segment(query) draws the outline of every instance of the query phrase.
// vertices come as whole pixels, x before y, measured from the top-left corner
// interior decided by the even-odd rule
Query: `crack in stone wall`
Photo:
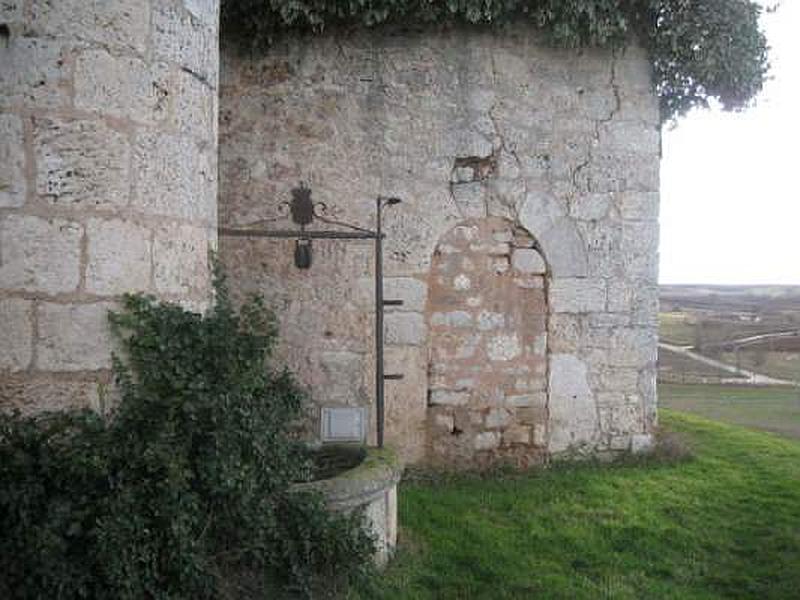
[[[344,39],[334,35],[281,41],[266,58],[251,61],[223,52],[222,119],[220,154],[222,175],[221,222],[226,225],[255,221],[269,213],[267,204],[284,200],[298,180],[308,181],[319,199],[340,205],[343,220],[371,226],[368,201],[379,193],[403,198],[403,203],[384,214],[386,294],[406,300],[404,307],[387,307],[387,370],[406,374],[402,382],[387,382],[387,439],[410,461],[421,461],[435,420],[427,405],[429,378],[427,368],[433,329],[425,314],[436,247],[448,232],[465,220],[504,219],[529,231],[547,264],[547,368],[544,374],[546,455],[615,455],[647,444],[655,419],[655,341],[659,126],[658,107],[644,50],[633,47],[618,55],[600,50],[569,51],[546,48],[533,30],[515,26],[501,36],[475,30],[358,32]],[[272,269],[281,256],[266,246],[246,253],[223,241],[222,256],[236,274],[233,283],[246,291],[279,289],[291,275]],[[314,277],[333,278],[365,293],[319,306],[319,327],[370,315],[371,272],[345,261]],[[321,339],[295,322],[301,302],[285,293],[278,309],[285,330],[306,331],[306,335],[289,334],[286,356],[310,355],[317,344],[336,344],[337,336]],[[366,349],[361,363],[349,361],[343,379],[360,382],[372,358]],[[353,401],[371,409],[371,391],[349,393]],[[331,405],[321,382],[313,382],[317,405]],[[455,423],[464,440],[478,431]]]

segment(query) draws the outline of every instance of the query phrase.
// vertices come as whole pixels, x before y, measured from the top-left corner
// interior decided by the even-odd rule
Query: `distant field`
[[[750,427],[779,434],[791,438],[800,439],[800,389],[784,387],[754,387],[734,386],[659,384],[659,407],[696,414],[713,420]]]
[[[731,352],[725,352],[720,355],[720,360],[727,363],[740,366],[742,368],[754,371],[778,378],[800,382],[800,352],[770,351],[741,350],[738,354]]]
[[[664,382],[675,383],[713,383],[722,378],[729,379],[735,379],[739,377],[735,374],[695,360],[678,353],[659,347],[658,356],[659,379]]]

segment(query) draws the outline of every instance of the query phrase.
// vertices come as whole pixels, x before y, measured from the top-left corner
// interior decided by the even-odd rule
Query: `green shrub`
[[[762,7],[753,0],[349,0],[222,0],[222,34],[251,48],[265,48],[284,31],[321,31],[326,28],[354,25],[368,27],[390,24],[454,23],[493,24],[526,21],[541,29],[553,45],[562,47],[621,46],[635,36],[649,48],[654,74],[654,86],[661,99],[662,120],[670,120],[696,106],[706,106],[710,99],[718,100],[725,109],[745,108],[761,89],[767,73],[767,43],[757,21]]]
[[[243,597],[242,581],[253,598],[282,590],[309,597],[319,588],[345,583],[365,571],[375,548],[358,515],[330,516],[319,497],[290,491],[290,483],[309,478],[310,466],[305,447],[288,433],[300,413],[303,396],[289,373],[268,369],[268,361],[276,336],[275,326],[257,299],[236,312],[220,279],[215,306],[204,316],[143,296],[126,296],[122,313],[111,315],[112,326],[122,340],[127,360],[114,359],[121,400],[109,419],[87,411],[23,418],[17,415],[0,418],[0,598],[194,598]]]

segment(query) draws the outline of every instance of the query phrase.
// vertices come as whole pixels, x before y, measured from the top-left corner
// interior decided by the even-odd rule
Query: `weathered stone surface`
[[[659,143],[652,89],[644,83],[649,61],[643,53],[615,57],[608,51],[573,52],[543,47],[534,30],[515,26],[502,38],[456,28],[433,36],[424,29],[379,39],[356,31],[345,43],[333,36],[287,40],[262,61],[227,55],[222,97],[223,222],[247,223],[272,216],[298,180],[310,181],[316,200],[337,198],[337,219],[373,227],[361,199],[383,194],[402,197],[403,203],[384,212],[386,297],[407,300],[403,307],[387,307],[388,346],[422,354],[411,397],[425,388],[428,460],[458,466],[486,466],[502,459],[527,466],[542,452],[612,453],[631,444],[631,433],[602,431],[611,421],[597,422],[597,398],[625,404],[655,391],[639,392],[638,370],[652,367],[632,330],[653,330],[656,251],[653,232],[639,223],[656,221]],[[316,261],[305,286],[286,286],[294,276],[266,254],[291,256],[292,247],[263,246],[258,252],[240,253],[225,260],[238,268],[237,281],[248,290],[255,278],[263,288],[279,290],[287,327],[304,332],[291,340],[297,357],[312,344],[368,345],[339,323],[370,323],[372,272]],[[356,292],[342,293],[329,318],[315,315],[297,298],[334,277],[347,282],[353,274]],[[417,440],[418,430],[395,414],[393,430]],[[653,410],[643,409],[638,428]],[[551,424],[552,393],[558,396]],[[565,356],[553,371],[553,356]]]
[[[425,321],[422,314],[418,313],[391,313],[385,315],[385,340],[388,345],[418,345],[424,343],[426,336],[426,330]]]
[[[542,275],[546,274],[546,265],[544,260],[540,253],[533,249],[515,249],[512,254],[512,267],[518,271],[529,274]]]
[[[46,371],[80,371],[106,369],[111,368],[111,344],[112,340],[108,322],[108,311],[115,307],[112,303],[100,302],[99,303],[67,305],[43,303],[38,307],[39,337],[37,344],[37,354],[36,369]]]
[[[424,281],[415,278],[407,277],[389,277],[384,279],[384,299],[402,300],[402,306],[388,306],[386,311],[407,311],[420,312],[424,310],[427,298],[427,286]]]
[[[0,377],[0,407],[5,411],[18,410],[24,415],[31,415],[44,411],[53,411],[80,408],[91,408],[98,410],[102,408],[104,403],[101,399],[108,395],[110,388],[108,376],[96,377],[66,377],[62,374],[57,375],[37,373],[20,373],[15,375]]]
[[[210,247],[207,229],[186,225],[167,225],[155,230],[153,245],[153,275],[155,288],[159,293],[180,295],[187,298],[202,296],[207,293],[209,281],[208,258]]]
[[[36,158],[36,192],[50,202],[60,207],[76,209],[117,209],[127,204],[130,198],[130,151],[127,136],[112,129],[100,121],[36,118],[34,122],[34,150]]]
[[[561,354],[553,354],[550,358],[550,389],[549,412],[550,450],[555,453],[585,450],[593,441],[597,433],[598,425],[594,398],[588,384],[586,364],[573,355]]]
[[[474,445],[475,449],[479,451],[483,451],[495,449],[500,446],[501,436],[500,432],[490,431],[486,431],[480,433],[475,436]]]
[[[26,300],[11,298],[6,299],[0,299],[0,346],[0,372],[5,371],[13,372],[26,369],[32,360],[33,340],[32,303]]]
[[[137,3],[134,11],[128,0],[61,0],[54,2],[43,0],[32,0],[29,7],[31,28],[40,35],[59,37],[67,35],[81,44],[99,44],[121,50],[133,50],[142,54],[145,50],[150,20],[150,3]]]
[[[149,229],[121,220],[108,220],[90,219],[87,224],[88,256],[86,271],[86,288],[89,292],[102,295],[117,295],[125,292],[146,291],[151,288],[151,273],[152,269],[151,242],[152,233]]]
[[[9,208],[18,207],[24,204],[27,185],[24,171],[25,163],[24,154],[22,121],[19,117],[9,114],[0,114],[0,208]]]
[[[558,278],[552,280],[550,288],[550,303],[554,313],[577,313],[600,312],[606,310],[606,284],[604,280],[571,278]]]
[[[171,94],[175,95],[169,80],[169,66],[163,63],[149,64],[140,59],[128,56],[115,56],[104,50],[87,50],[77,57],[75,67],[75,104],[77,108],[150,124],[159,122],[167,116]],[[207,116],[205,126],[200,130],[208,130]],[[182,116],[185,111],[178,111]]]
[[[47,108],[60,108],[66,106],[69,100],[68,69],[66,62],[66,48],[56,41],[15,35],[10,38],[8,42],[0,44],[0,107],[5,105]]]
[[[76,222],[62,219],[45,219],[33,216],[9,215],[0,222],[0,279],[4,288],[48,293],[69,292],[77,289],[80,276],[80,246],[83,230]]]
[[[137,209],[147,213],[189,219],[196,222],[212,225],[210,221],[213,214],[214,198],[213,194],[216,189],[216,173],[214,165],[214,156],[207,151],[203,151],[195,139],[184,136],[145,133],[137,138],[134,153],[134,163],[137,175],[133,206]]]

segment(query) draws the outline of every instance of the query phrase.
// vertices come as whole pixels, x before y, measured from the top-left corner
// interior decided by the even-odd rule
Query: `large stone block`
[[[588,372],[586,364],[575,356],[566,354],[552,354],[550,360],[550,374],[549,423],[550,439],[549,450],[554,453],[569,451],[591,450],[591,445],[596,437],[598,424],[595,400],[589,387],[587,378]]]
[[[196,139],[184,136],[147,133],[137,137],[134,153],[134,164],[137,175],[135,192],[132,206],[144,213],[182,218],[209,225],[214,214],[216,183],[216,156],[207,148],[202,150]]]
[[[605,280],[574,278],[556,278],[551,281],[549,298],[553,313],[578,313],[601,312],[605,310],[607,297],[606,284]]]
[[[153,245],[153,274],[156,291],[161,294],[179,295],[187,299],[191,297],[197,299],[208,295],[210,278],[208,262],[210,248],[208,231],[204,228],[176,224],[164,226],[156,230]]]
[[[217,88],[217,35],[216,18],[210,24],[196,18],[178,2],[158,2],[153,8],[151,37],[157,59],[171,62],[188,69],[201,81],[210,88]],[[196,3],[192,8],[198,8]]]
[[[22,122],[19,117],[11,114],[0,114],[0,208],[7,208],[18,207],[24,204],[27,186],[26,184],[24,142]]]
[[[0,279],[5,289],[16,289],[35,292],[55,293],[76,291],[80,278],[80,245],[83,234],[83,228],[75,222],[62,219],[47,219],[33,216],[9,215],[0,224]]]
[[[0,107],[6,105],[42,108],[65,108],[69,101],[69,67],[66,60],[67,50],[57,41],[13,35],[7,43],[0,43]]]
[[[81,371],[107,369],[111,368],[112,338],[108,321],[108,312],[115,307],[112,303],[101,302],[89,304],[68,305],[49,303],[44,303],[39,306],[38,312],[39,334],[36,365],[38,370],[51,371]]]
[[[419,279],[408,277],[388,277],[384,279],[384,299],[403,300],[403,305],[395,307],[387,307],[387,311],[407,311],[420,312],[424,310],[427,299],[427,286],[425,282]],[[370,289],[370,295],[374,290]]]
[[[18,410],[24,415],[32,415],[46,411],[55,411],[90,408],[99,412],[105,412],[113,403],[114,390],[108,381],[108,375],[94,376],[75,376],[75,374],[54,374],[25,372],[0,378],[0,409],[5,411]]]
[[[75,68],[75,106],[80,109],[151,124],[164,120],[168,113],[170,97],[175,95],[169,79],[169,68],[165,63],[148,64],[138,58],[127,56],[115,56],[104,50],[88,50],[77,56]]]
[[[150,2],[137,2],[132,6],[130,0],[59,0],[55,2],[47,0],[31,0],[29,7],[31,29],[39,34],[55,37],[68,37],[71,43],[77,45],[100,45],[116,50],[132,50],[143,55],[146,49],[150,18]]]
[[[100,121],[67,120],[36,118],[34,122],[34,149],[36,160],[36,190],[39,195],[54,204],[66,208],[80,208],[117,209],[127,204],[130,198],[130,151],[127,136],[109,127]]]
[[[425,319],[421,313],[390,313],[385,315],[385,340],[387,345],[419,345],[425,342],[427,333],[427,329],[425,323]]]
[[[32,302],[22,299],[9,298],[0,300],[0,355],[0,371],[18,371],[26,369],[29,365],[32,358],[33,343]]]
[[[114,295],[127,292],[146,291],[151,288],[151,230],[122,220],[106,220],[90,219],[87,225],[88,255],[86,274],[86,288],[88,292],[103,295]]]

